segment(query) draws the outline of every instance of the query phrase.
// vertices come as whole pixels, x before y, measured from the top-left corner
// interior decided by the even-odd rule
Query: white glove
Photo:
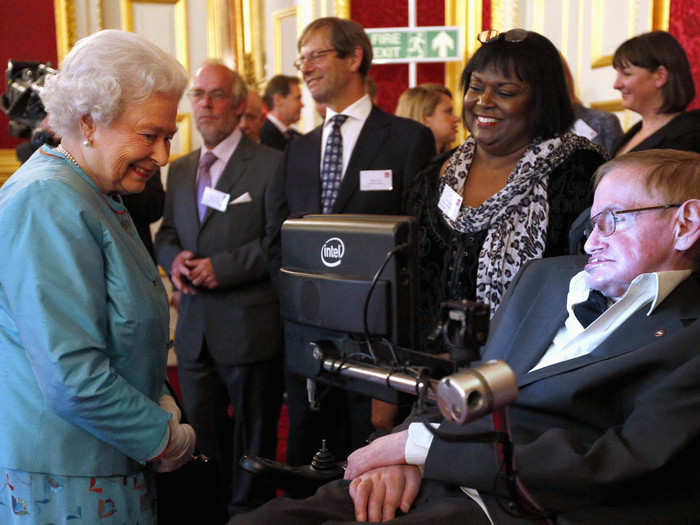
[[[168,394],[164,394],[159,400],[159,406],[164,410],[172,414],[172,423],[180,423],[181,419],[181,412],[174,398]]]
[[[157,472],[170,472],[179,468],[191,460],[195,448],[196,436],[194,430],[189,424],[169,423],[170,436],[168,445],[160,457],[152,462],[152,468]]]

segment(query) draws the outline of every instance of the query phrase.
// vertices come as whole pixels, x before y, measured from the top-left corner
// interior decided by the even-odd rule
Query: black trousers
[[[344,525],[355,524],[353,503],[348,493],[348,481],[336,481],[323,486],[310,498],[302,500],[278,498],[249,513],[237,515],[230,520],[228,525],[272,525],[276,524],[293,525]],[[491,525],[488,519],[478,504],[456,487],[437,482],[424,481],[413,507],[407,514],[401,514],[389,523],[401,525]]]
[[[274,488],[255,479],[239,467],[239,458],[244,455],[252,455],[275,458],[277,439],[277,424],[280,412],[282,392],[282,368],[281,359],[234,366],[220,364],[214,361],[207,349],[206,341],[203,341],[201,350],[196,360],[190,361],[178,358],[178,370],[185,412],[197,435],[197,446],[199,451],[217,460],[221,467],[222,504],[229,514],[246,511],[261,504],[274,496]],[[228,414],[229,403],[233,408],[232,418]]]

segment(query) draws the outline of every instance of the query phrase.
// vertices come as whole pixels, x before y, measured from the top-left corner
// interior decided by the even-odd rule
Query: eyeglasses
[[[316,50],[311,52],[306,55],[299,56],[293,64],[296,69],[300,71],[304,64],[314,64],[320,60],[324,55],[334,52],[338,51],[334,48],[329,48],[327,49]]]
[[[224,90],[220,89],[216,89],[211,91],[205,91],[201,89],[193,88],[187,92],[188,97],[194,102],[198,102],[207,97],[213,101],[222,101],[229,98],[233,95],[228,93]]]
[[[477,39],[481,44],[485,44],[495,40],[502,39],[508,42],[515,43],[521,42],[527,38],[529,33],[526,29],[516,28],[503,33],[493,29],[482,31],[477,35]]]
[[[680,207],[683,203],[676,203],[664,205],[622,210],[604,210],[590,218],[589,222],[584,231],[586,237],[590,235],[596,226],[600,234],[604,237],[610,237],[616,230],[616,225],[619,220],[617,216],[622,214],[633,213],[656,210],[664,210],[676,207]]]

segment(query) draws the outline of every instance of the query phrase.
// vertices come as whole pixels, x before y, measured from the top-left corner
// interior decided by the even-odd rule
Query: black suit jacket
[[[570,278],[582,268],[583,258],[564,257],[532,262],[525,266],[514,281],[493,322],[483,359],[504,359],[516,373],[520,394],[510,410],[516,465],[524,485],[540,504],[557,516],[556,523],[596,524],[619,523],[689,523],[700,515],[700,477],[697,466],[700,459],[700,321],[700,279],[697,273],[676,288],[649,317],[646,306],[635,313],[591,353],[529,373],[544,353],[566,318],[566,294]],[[426,477],[476,488],[488,496],[494,494],[499,466],[493,444],[450,443],[436,439],[430,449],[425,470]],[[468,432],[492,429],[490,417],[467,425]],[[489,507],[497,523],[517,523],[495,506]],[[452,432],[466,431],[444,423],[442,429]]]
[[[394,116],[373,107],[359,135],[340,186],[338,196],[333,208],[333,213],[382,214],[402,214],[405,210],[405,192],[418,171],[422,169],[435,154],[435,143],[431,130],[415,121]],[[275,249],[272,253],[274,267],[279,268],[279,233],[282,223],[289,217],[300,217],[306,214],[321,213],[321,186],[320,173],[322,125],[309,133],[294,140],[288,147],[277,175],[276,188],[276,212],[277,218],[270,236],[275,242]],[[393,186],[392,191],[360,191],[360,170],[392,170]]]
[[[281,151],[284,151],[290,141],[277,127],[273,122],[266,118],[260,133],[260,143]],[[295,139],[301,136],[295,129],[289,128]]]
[[[194,252],[196,257],[210,257],[220,287],[214,290],[200,289],[196,295],[182,295],[174,343],[179,356],[194,358],[199,352],[204,334],[211,355],[221,364],[237,365],[270,359],[281,353],[281,324],[278,299],[267,270],[266,255],[268,240],[265,233],[271,218],[271,198],[272,182],[281,157],[279,152],[255,143],[243,135],[238,146],[229,160],[216,186],[217,190],[231,194],[226,212],[208,209],[200,226],[196,203],[196,180],[200,151],[195,151],[173,162],[169,170],[163,223],[156,237],[156,252],[158,263],[169,273],[174,258],[184,249]],[[247,194],[251,197],[245,202],[233,203]]]

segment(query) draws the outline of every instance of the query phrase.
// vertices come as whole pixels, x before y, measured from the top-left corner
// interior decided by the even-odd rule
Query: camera
[[[58,72],[48,64],[40,62],[18,61],[9,60],[5,75],[6,90],[0,100],[0,107],[6,113],[9,120],[9,133],[15,137],[29,139],[33,150],[44,144],[57,145],[58,141],[54,134],[49,130],[42,128],[41,124],[46,116],[46,112],[39,96],[47,76]]]

